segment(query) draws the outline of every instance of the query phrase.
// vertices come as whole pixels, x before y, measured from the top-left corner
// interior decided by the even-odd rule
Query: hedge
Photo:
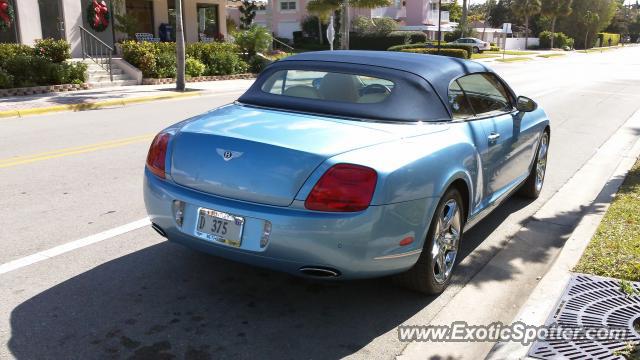
[[[420,49],[404,49],[399,51],[403,52],[423,54],[436,55],[455,57],[456,58],[467,59],[468,51],[461,49],[446,49],[442,48],[439,52],[438,49],[430,48],[424,48]]]
[[[216,42],[213,43],[192,43],[186,45],[186,55],[190,59],[190,72],[192,77],[196,73],[200,73],[201,67],[194,61],[196,60],[204,66],[204,71],[201,75],[229,75],[247,72],[248,64],[239,56],[239,48],[235,44]],[[129,41],[122,43],[123,57],[127,62],[141,70],[145,78],[163,78],[176,76],[176,66],[175,43],[171,42],[158,43]]]
[[[603,46],[616,46],[619,44],[620,40],[620,34],[606,33],[598,33],[598,37],[600,41],[600,46],[605,47]],[[611,40],[611,44],[609,45],[609,40]]]
[[[8,88],[85,83],[87,66],[83,63],[70,63],[66,61],[70,58],[69,44],[63,40],[49,40],[38,40],[34,47],[18,44],[0,44],[0,88]]]
[[[539,34],[540,44],[540,49],[549,49],[551,46],[551,40],[552,34],[554,37],[554,47],[557,48],[566,48],[564,47],[572,48],[574,44],[574,40],[561,32],[556,32],[555,34],[549,31],[544,31]]]
[[[421,43],[417,44],[411,44],[391,47],[387,50],[392,51],[418,50],[435,50],[437,53],[437,44],[427,43]],[[471,54],[473,53],[471,45],[455,44],[449,43],[441,44],[441,51],[448,50],[460,50],[464,52],[464,58],[469,59],[471,58]],[[433,53],[429,51],[423,53]]]
[[[416,31],[394,31],[386,35],[366,35],[355,33],[350,33],[349,48],[355,50],[387,50],[390,46],[417,43],[425,43],[427,40],[426,34]]]

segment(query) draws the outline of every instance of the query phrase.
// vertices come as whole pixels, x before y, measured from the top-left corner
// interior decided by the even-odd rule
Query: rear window
[[[262,92],[278,95],[309,99],[334,101],[352,103],[378,103],[384,101],[394,90],[395,86],[394,82],[384,79],[356,74],[302,70],[280,70],[272,74],[269,78],[265,80],[261,88]]]

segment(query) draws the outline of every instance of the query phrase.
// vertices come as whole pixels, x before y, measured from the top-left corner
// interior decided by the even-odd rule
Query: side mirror
[[[527,97],[523,96],[518,96],[517,101],[516,108],[518,111],[525,112],[531,112],[537,109],[537,103],[531,99]]]

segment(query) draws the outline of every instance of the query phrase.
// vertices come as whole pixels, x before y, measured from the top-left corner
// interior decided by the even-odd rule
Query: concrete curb
[[[635,163],[640,155],[640,139],[628,151],[626,156],[622,157],[615,170],[591,206],[585,209],[584,215],[549,270],[542,278],[519,311],[513,322],[520,321],[530,325],[539,326],[543,325],[562,293],[571,276],[571,271],[579,260],[594,234],[628,172]],[[494,346],[485,359],[530,359],[527,354],[531,344],[525,346],[515,342],[499,342]],[[637,111],[618,131],[629,132],[635,127],[640,129],[640,111]],[[593,166],[598,166],[597,160]],[[606,151],[605,146],[600,149]]]
[[[133,104],[153,101],[201,96],[209,93],[206,91],[199,90],[190,92],[182,93],[159,95],[106,100],[86,103],[61,105],[37,108],[33,108],[14,110],[0,111],[0,118],[22,117],[31,115],[44,114],[53,112],[68,111],[81,111],[90,110],[108,107],[125,106],[129,104]]]

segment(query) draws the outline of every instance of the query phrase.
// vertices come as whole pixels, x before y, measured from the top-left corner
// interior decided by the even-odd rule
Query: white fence
[[[525,45],[525,38],[506,38],[506,44],[502,47],[507,50],[526,50]],[[528,46],[539,46],[539,38],[528,38]],[[504,43],[504,39],[501,39],[501,44]]]

